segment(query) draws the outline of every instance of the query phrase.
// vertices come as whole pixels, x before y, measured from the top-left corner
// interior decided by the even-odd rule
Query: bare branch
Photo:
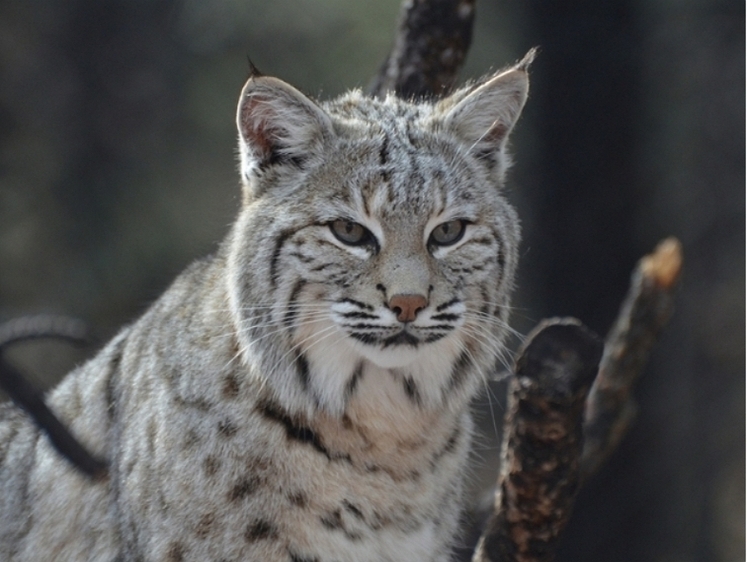
[[[68,317],[42,314],[33,316],[23,316],[0,324],[0,352],[11,344],[27,340],[48,338],[66,340],[76,344],[84,344],[90,341],[87,325],[83,321]]]
[[[602,463],[617,446],[634,419],[636,408],[632,390],[648,359],[652,348],[673,311],[674,292],[680,275],[682,264],[681,245],[677,239],[669,238],[659,243],[653,253],[641,259],[632,276],[631,286],[618,317],[607,338],[599,373],[591,390],[586,407],[584,430],[585,443],[582,460],[582,473],[585,478],[595,472]]]
[[[602,351],[602,340],[574,319],[544,320],[529,336],[516,361],[515,378],[511,381],[503,445],[501,468],[493,513],[477,546],[473,562],[510,562],[550,561],[553,557],[557,540],[568,520],[580,481],[580,458],[582,447],[582,417],[585,400],[597,370]]]
[[[34,421],[47,435],[54,448],[76,467],[91,478],[101,478],[107,473],[106,464],[88,452],[45,404],[43,394],[39,391],[2,357],[2,352],[10,345],[24,340],[45,338],[62,339],[78,343],[84,343],[88,341],[86,325],[78,320],[64,317],[44,315],[18,318],[0,325],[0,386],[18,406],[24,409]]]
[[[389,90],[402,98],[441,96],[453,86],[471,42],[476,0],[404,0],[401,11],[399,27],[393,48],[370,88],[370,94],[382,96]]]

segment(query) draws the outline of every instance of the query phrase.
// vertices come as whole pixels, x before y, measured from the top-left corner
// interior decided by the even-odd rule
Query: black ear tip
[[[247,56],[247,60],[249,68],[249,78],[257,78],[265,75],[256,67],[256,66],[252,61],[249,56],[248,54]]]

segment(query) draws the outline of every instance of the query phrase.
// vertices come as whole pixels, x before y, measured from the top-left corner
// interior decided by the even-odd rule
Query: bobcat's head
[[[519,241],[518,217],[500,193],[508,161],[506,142],[527,97],[528,83],[525,62],[459,91],[436,103],[414,103],[395,98],[373,99],[356,92],[320,105],[278,79],[260,76],[250,78],[241,95],[237,115],[244,205],[232,236],[230,252],[231,305],[242,350],[249,362],[259,363],[271,386],[296,405],[309,404],[340,414],[364,377],[392,378],[419,407],[441,407],[455,396],[471,396],[484,371],[491,369],[502,352]]]

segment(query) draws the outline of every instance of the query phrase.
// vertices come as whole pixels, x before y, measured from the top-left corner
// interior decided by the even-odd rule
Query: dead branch
[[[45,338],[61,339],[77,343],[86,343],[88,339],[86,326],[81,321],[65,317],[43,315],[18,318],[0,325],[0,386],[17,405],[26,411],[33,420],[47,435],[51,443],[60,454],[85,474],[95,479],[106,475],[106,464],[88,452],[47,406],[43,397],[43,393],[38,390],[17,370],[4,359],[2,353],[9,345],[25,340]]]
[[[68,317],[42,314],[33,316],[23,316],[0,324],[0,350],[7,348],[11,344],[27,340],[49,338],[66,340],[76,344],[82,344],[89,343],[90,338],[86,324],[80,320]]]
[[[543,321],[528,338],[516,360],[515,375],[510,384],[500,473],[493,512],[473,558],[473,562],[546,561],[553,559],[556,543],[570,516],[572,506],[580,481],[580,459],[582,447],[582,417],[585,400],[597,370],[603,347],[601,339],[574,319],[556,319]]]
[[[636,407],[632,392],[633,386],[642,372],[653,346],[673,311],[674,293],[681,272],[682,262],[681,245],[676,238],[668,238],[659,243],[653,253],[641,259],[632,275],[631,287],[622,305],[620,313],[607,338],[599,373],[592,387],[586,406],[584,429],[585,442],[582,460],[582,473],[585,478],[593,473],[616,447],[632,423],[635,416]]]
[[[392,50],[369,89],[371,95],[382,96],[389,90],[403,98],[437,97],[443,95],[453,86],[471,43],[475,6],[475,0],[405,0],[402,6],[398,30]]]
[[[589,375],[589,366],[593,361],[594,338],[577,323],[545,321],[529,336],[518,357],[511,386],[505,426],[501,467],[494,509],[476,550],[473,562],[545,562],[553,559],[557,539],[569,517],[576,492],[583,478],[593,473],[616,447],[632,422],[635,407],[632,390],[662,329],[672,314],[674,293],[682,266],[681,245],[675,238],[669,238],[661,242],[652,254],[642,258],[632,276],[631,287],[605,343],[598,370]],[[559,338],[561,325],[569,334]],[[572,327],[580,331],[570,338]]]

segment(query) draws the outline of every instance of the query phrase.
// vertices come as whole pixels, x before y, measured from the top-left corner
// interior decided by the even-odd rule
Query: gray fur
[[[354,92],[320,105],[276,78],[252,77],[243,90],[237,115],[244,197],[239,217],[217,254],[188,268],[142,318],[124,330],[93,359],[71,373],[49,396],[49,404],[87,447],[110,462],[110,474],[104,481],[91,482],[64,462],[23,414],[7,404],[0,409],[0,559],[11,561],[333,561],[446,561],[458,529],[463,477],[473,427],[468,406],[502,352],[519,239],[518,219],[500,192],[508,161],[505,143],[525,101],[528,85],[525,67],[517,66],[435,104],[413,104],[391,97],[379,101]],[[428,305],[405,327],[386,303],[395,295],[417,295]],[[429,235],[439,224],[462,219],[468,222],[462,238],[451,246],[434,245]],[[338,219],[363,225],[370,232],[360,246],[341,242],[329,226]]]

